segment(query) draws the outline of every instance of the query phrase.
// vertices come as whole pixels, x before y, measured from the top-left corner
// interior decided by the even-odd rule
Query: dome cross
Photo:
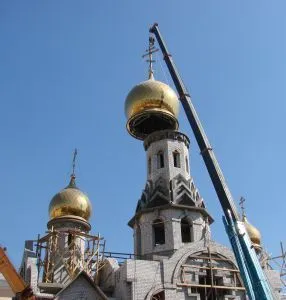
[[[245,209],[244,202],[247,200],[243,197],[241,197],[240,200],[239,204],[241,209],[242,215],[243,216],[245,216]]]
[[[148,59],[145,61],[149,63],[148,75],[148,79],[154,79],[153,63],[155,62],[152,55],[156,52],[160,50],[156,48],[154,44],[155,43],[155,39],[151,34],[149,37],[149,45],[147,50],[144,51],[146,52],[143,56],[142,54],[142,58],[146,58],[144,57],[148,56]]]
[[[75,177],[75,173],[76,161],[77,153],[77,149],[76,147],[73,154],[72,169],[72,175],[70,176]]]

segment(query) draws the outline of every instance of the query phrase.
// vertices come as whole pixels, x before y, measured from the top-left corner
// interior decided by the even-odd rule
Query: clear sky
[[[132,230],[126,224],[132,216],[146,180],[145,153],[141,142],[130,137],[125,128],[124,101],[129,90],[137,83],[147,78],[147,67],[141,56],[147,46],[149,26],[158,23],[179,70],[192,95],[194,103],[236,201],[243,195],[247,200],[246,209],[249,220],[261,230],[265,247],[272,254],[279,254],[279,240],[285,241],[285,181],[286,159],[285,155],[286,73],[286,2],[257,0],[226,1],[86,1],[10,1],[1,0],[0,5],[0,97],[1,101],[0,120],[1,143],[0,150],[0,244],[7,246],[10,257],[16,265],[20,264],[25,239],[36,239],[38,233],[45,234],[49,203],[54,194],[67,185],[70,175],[73,148],[78,147],[77,183],[90,197],[93,206],[92,231],[101,233],[106,239],[106,251],[133,252]],[[181,109],[180,118],[181,130],[191,137],[191,173],[215,222],[212,226],[212,237],[223,244],[229,243],[221,221],[222,211],[190,128]],[[159,53],[155,69],[157,79],[172,83],[160,54]]]

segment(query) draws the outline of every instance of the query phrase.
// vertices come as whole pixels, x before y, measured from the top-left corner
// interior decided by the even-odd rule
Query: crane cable
[[[155,52],[156,57],[156,61],[159,61],[159,64],[164,77],[167,84],[170,86],[170,83],[168,79],[167,74],[164,68],[163,68],[161,56],[160,56],[156,53]]]

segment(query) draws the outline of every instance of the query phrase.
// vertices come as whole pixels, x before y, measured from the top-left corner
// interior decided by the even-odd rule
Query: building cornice
[[[160,130],[162,131],[158,131],[154,132],[146,137],[144,141],[144,147],[145,151],[147,151],[151,144],[154,142],[167,139],[180,141],[181,142],[185,143],[186,147],[189,148],[190,141],[188,137],[184,134],[178,131],[170,130]]]

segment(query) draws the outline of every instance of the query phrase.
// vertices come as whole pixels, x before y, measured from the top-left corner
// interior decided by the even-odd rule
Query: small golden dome
[[[165,83],[153,79],[153,75],[152,73],[149,79],[136,85],[129,93],[125,102],[125,113],[128,120],[126,125],[129,133],[134,137],[142,140],[151,133],[158,130],[163,130],[167,129],[176,130],[178,129],[178,122],[177,118],[179,113],[179,101],[177,96],[173,89]]]
[[[247,232],[254,247],[257,248],[261,248],[261,234],[258,229],[248,222],[248,221],[245,215],[243,215],[242,221],[244,224]]]
[[[49,207],[49,214],[51,219],[59,217],[68,216],[74,216],[82,218],[87,221],[90,217],[91,213],[91,204],[88,197],[82,191],[78,189],[75,183],[75,177],[76,176],[72,175],[69,185],[61,191],[54,196],[51,201]]]

